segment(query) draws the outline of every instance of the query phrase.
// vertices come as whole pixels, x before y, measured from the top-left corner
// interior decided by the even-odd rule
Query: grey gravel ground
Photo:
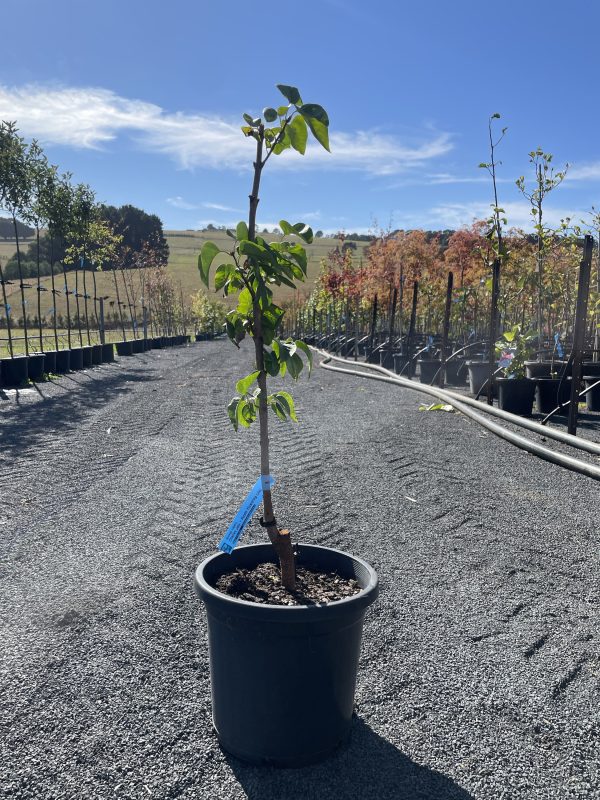
[[[193,567],[211,552],[258,473],[257,430],[233,433],[223,410],[250,357],[216,341],[127,359],[21,392],[0,392],[0,586],[2,633],[0,708],[0,796],[20,798],[247,798],[261,800],[350,798],[420,800],[550,800],[600,798],[598,484],[516,450],[457,414],[418,412],[421,396],[411,391],[320,371],[294,388],[301,425],[273,425],[273,460],[278,518],[299,539],[339,547],[366,558],[380,571],[381,597],[367,617],[357,694],[357,715],[351,744],[322,765],[297,771],[250,768],[221,753],[211,729],[205,619],[192,587]],[[262,540],[262,531],[253,521],[244,539]]]

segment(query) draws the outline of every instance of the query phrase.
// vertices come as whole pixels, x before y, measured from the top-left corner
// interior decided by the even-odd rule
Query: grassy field
[[[24,329],[20,328],[10,328],[13,340],[13,355],[25,354]],[[38,328],[28,330],[28,336],[30,353],[41,352]],[[7,330],[3,327],[0,331],[0,358],[10,357],[10,353]],[[56,349],[54,333],[53,329],[43,329],[44,343],[44,349],[49,351]],[[107,330],[105,336],[106,343],[115,342],[123,340],[122,330]],[[59,349],[68,349],[68,333],[66,329],[58,329]],[[73,347],[80,347],[79,331],[71,329],[71,342]],[[99,344],[100,340],[98,332],[94,330],[90,332],[91,344]],[[126,326],[125,330],[127,339],[134,339],[133,331]],[[83,346],[88,345],[87,332],[82,329]]]
[[[204,241],[211,240],[221,247],[230,247],[232,240],[223,232],[165,231],[170,250],[168,269],[177,287],[181,286],[185,301],[202,286],[197,266],[198,256]],[[328,252],[340,244],[338,239],[322,238],[307,246],[308,262],[308,279],[300,288],[300,294],[309,294],[320,271],[322,259],[326,258]],[[108,295],[113,302],[115,298],[114,272],[95,273],[99,297]],[[13,317],[21,315],[20,293],[17,282],[6,287]],[[37,313],[37,289],[32,287],[25,291],[28,315],[33,318]],[[0,241],[0,258],[3,264],[15,253],[15,242]],[[41,293],[42,307],[42,316],[46,315],[53,304],[51,291]],[[293,297],[293,290],[287,287],[280,287],[276,293],[276,299],[282,301]],[[57,298],[56,307],[58,315],[66,315],[66,300],[61,294]],[[358,264],[365,246],[364,242],[356,242],[355,260]],[[94,294],[91,274],[87,273],[87,294]],[[69,290],[75,290],[75,275],[71,271],[68,275]],[[55,284],[57,289],[65,288],[62,276],[55,275]],[[124,287],[119,275],[119,290],[122,302],[126,301]],[[51,277],[44,277],[41,283],[48,291],[51,287]],[[75,314],[75,299],[70,297],[71,314]],[[83,291],[82,272],[79,276],[79,292]],[[109,307],[107,300],[106,311],[111,314],[117,307]],[[268,235],[267,240],[276,240],[282,237]],[[93,303],[89,303],[89,313],[93,314]],[[26,283],[33,284],[34,279],[28,279]],[[83,314],[83,302],[81,301],[81,311]]]
[[[177,281],[181,281],[185,294],[190,294],[202,287],[197,266],[198,255],[204,242],[209,240],[223,248],[231,248],[232,241],[224,231],[209,232],[181,231],[166,231],[170,251],[169,268]],[[307,281],[300,285],[300,294],[309,295],[320,272],[322,260],[326,258],[329,252],[340,244],[338,239],[323,238],[315,239],[312,245],[306,246],[308,258],[308,274]],[[280,301],[291,298],[294,293],[291,288],[282,286],[277,291],[277,297]],[[355,259],[359,261],[366,244],[358,241]],[[272,234],[263,236],[268,241],[278,241],[283,237]]]

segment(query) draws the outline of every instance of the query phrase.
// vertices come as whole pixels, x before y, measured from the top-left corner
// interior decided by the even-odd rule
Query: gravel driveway
[[[257,430],[233,432],[224,412],[236,379],[250,372],[250,349],[238,353],[222,341],[133,357],[20,392],[0,392],[0,609],[2,641],[0,683],[0,796],[15,798],[169,798],[279,800],[421,800],[551,800],[600,798],[599,484],[518,451],[457,414],[417,411],[422,397],[412,391],[320,371],[294,388],[301,425],[273,423],[273,467],[277,518],[299,539],[339,547],[368,559],[379,571],[382,595],[367,617],[357,693],[357,713],[351,745],[321,765],[296,771],[248,767],[221,753],[211,729],[205,619],[192,587],[193,568],[214,548],[258,473]],[[257,522],[250,523],[244,541],[264,539]]]

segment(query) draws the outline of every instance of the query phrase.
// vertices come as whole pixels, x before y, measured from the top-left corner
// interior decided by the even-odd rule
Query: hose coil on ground
[[[488,405],[448,390],[422,384],[417,384],[378,365],[360,362],[361,370],[374,370],[381,374],[372,374],[360,370],[335,367],[329,362],[336,361],[356,368],[357,362],[334,356],[325,351],[313,347],[312,349],[324,358],[319,367],[336,372],[398,385],[433,397],[451,405],[457,410],[483,427],[508,442],[547,461],[600,481],[600,467],[590,463],[553,450],[526,437],[505,428],[501,425],[486,418],[484,414],[496,416],[504,421],[539,434],[545,438],[549,438],[600,457],[600,445],[572,435],[543,426],[535,422]]]

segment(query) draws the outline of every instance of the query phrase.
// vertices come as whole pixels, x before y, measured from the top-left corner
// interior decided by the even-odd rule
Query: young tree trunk
[[[69,291],[67,279],[67,272],[65,267],[64,260],[62,260],[61,263],[63,274],[65,289],[66,306],[67,318],[67,326],[68,346],[70,350],[72,348],[71,331],[70,303],[69,298]]]
[[[83,339],[81,327],[80,305],[79,300],[80,296],[79,291],[79,285],[78,270],[76,266],[75,271],[75,294],[76,302],[77,322],[80,347],[83,347]]]
[[[16,216],[13,213],[13,224],[14,226],[18,268],[20,287],[21,301],[23,317],[23,322],[25,345],[25,352],[28,357],[29,354],[28,331],[27,325],[26,304],[24,292],[23,276],[22,269],[20,252],[20,248]]]
[[[0,262],[0,282],[2,286],[2,292],[7,322],[7,331],[8,337],[10,358],[14,358],[10,314],[8,307],[9,305],[7,301],[6,286],[2,267]]]
[[[259,415],[261,462],[261,476],[270,476],[267,392],[267,376],[264,368],[262,323],[260,307],[257,298],[254,298],[253,315],[256,368],[259,372],[257,384],[260,390],[259,401]],[[278,528],[274,514],[271,491],[263,486],[263,523],[279,557],[282,583],[288,591],[294,591],[296,581],[295,564],[289,531]],[[260,129],[256,158],[254,165],[254,177],[251,195],[249,197],[249,240],[254,241],[256,233],[256,214],[259,201],[259,192],[262,167],[262,154],[263,150],[262,129]]]
[[[41,352],[44,352],[44,347],[42,329],[41,304],[41,294],[40,271],[40,239],[39,226],[36,222],[36,254],[37,276],[37,299],[38,319],[39,339]]]
[[[52,302],[54,311],[53,316],[53,324],[55,344],[55,350],[59,350],[57,327],[57,310],[56,306],[57,298],[57,290],[55,289],[54,264],[54,252],[53,237],[51,234],[50,247],[50,264],[51,274],[52,296]]]
[[[116,273],[116,267],[113,270],[113,275],[115,287],[117,306],[118,304],[119,317],[123,336],[123,340],[126,340],[124,323],[123,320],[121,304]]]

